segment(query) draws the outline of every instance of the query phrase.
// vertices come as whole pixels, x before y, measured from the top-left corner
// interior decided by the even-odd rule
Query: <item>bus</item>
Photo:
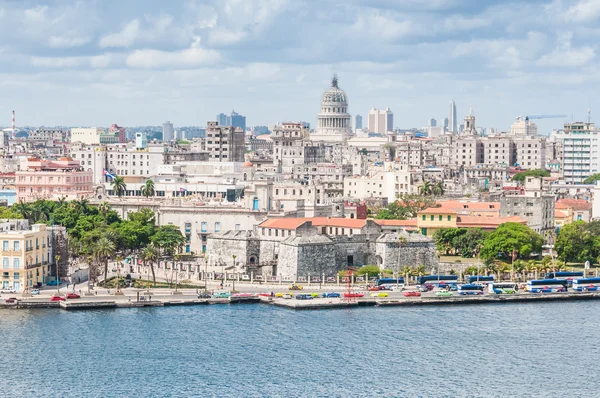
[[[600,287],[600,278],[574,278],[572,286],[573,290],[581,292],[592,291],[598,291]]]
[[[555,272],[550,272],[546,274],[546,279],[552,279],[567,280],[569,284],[569,288],[572,284],[573,279],[578,278],[584,278],[584,272],[582,271],[574,271],[570,272],[566,271],[559,271]]]
[[[540,280],[531,280],[527,281],[526,292],[539,293],[562,292],[567,291],[568,285],[567,280],[553,279],[542,279]]]
[[[461,295],[480,295],[484,294],[484,286],[479,284],[464,284],[458,286],[458,294]]]
[[[395,278],[382,278],[377,280],[377,286],[387,285],[392,286],[403,286],[404,284],[404,278],[402,277],[399,277]]]
[[[488,276],[482,275],[472,275],[471,277],[470,275],[468,280],[469,284],[476,283],[480,283],[486,284],[492,282],[494,282],[495,278],[493,275]]]
[[[515,294],[518,290],[518,284],[511,282],[499,282],[497,283],[489,283],[487,286],[489,293],[500,294]]]
[[[435,283],[439,282],[440,284],[449,283],[456,283],[458,280],[458,275],[427,275],[423,276],[419,276],[417,280],[418,284],[424,284],[428,282],[435,282]]]

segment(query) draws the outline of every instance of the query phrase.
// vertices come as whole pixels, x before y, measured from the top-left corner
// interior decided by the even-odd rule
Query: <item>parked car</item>
[[[417,289],[421,292],[426,292],[431,291],[435,288],[434,287],[432,284],[429,284],[425,283],[425,284],[417,286]]]
[[[12,294],[16,293],[16,290],[10,287],[5,287],[0,290],[0,293],[7,294]]]
[[[208,293],[199,293],[198,295],[198,299],[206,299],[211,298],[211,295]]]
[[[67,299],[76,299],[80,298],[80,295],[79,295],[75,293],[68,293],[66,296]]]
[[[357,298],[364,297],[364,294],[362,293],[344,293],[344,297],[349,298]]]
[[[52,280],[54,281],[50,281],[45,284],[48,286],[56,286],[61,284],[63,283],[57,280]]]
[[[406,297],[419,297],[421,296],[421,292],[417,291],[406,291],[402,294]]]
[[[66,299],[62,296],[54,296],[50,298],[50,301],[65,301]]]
[[[213,297],[216,298],[230,298],[232,294],[226,291],[216,291],[218,292],[214,292]]]
[[[259,293],[256,295],[263,297],[269,297],[272,295],[269,293]]]
[[[283,293],[283,298],[286,299],[291,299],[293,298],[291,294],[287,293],[285,293],[284,295]]]
[[[313,292],[314,293],[310,293],[310,294],[313,298],[317,298],[320,297],[319,293]]]
[[[40,290],[38,289],[34,289],[29,293],[32,295],[38,295],[40,294]]]
[[[303,286],[299,285],[296,285],[294,284],[288,287],[289,290],[303,290]]]
[[[5,302],[11,304],[17,303],[20,300],[16,299],[18,298],[13,297],[5,299]]]
[[[454,295],[455,294],[451,291],[437,291],[435,294],[440,297],[449,297]]]
[[[284,296],[284,293],[280,292],[279,292],[275,294],[275,297],[280,297],[280,298]]]
[[[368,291],[378,291],[381,289],[377,286],[370,286],[368,289]]]
[[[384,292],[380,292],[382,293],[371,293],[370,296],[373,297],[388,297],[389,294]]]
[[[322,297],[327,298],[340,298],[341,296],[341,294],[336,292],[330,292],[328,293],[324,293],[323,292]]]
[[[310,294],[299,293],[301,294],[297,294],[295,298],[298,300],[312,300],[313,298],[314,297]]]
[[[252,297],[252,294],[250,293],[236,293],[231,296],[233,297]]]

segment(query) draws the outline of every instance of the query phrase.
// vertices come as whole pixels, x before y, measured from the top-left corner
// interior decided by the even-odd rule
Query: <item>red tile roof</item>
[[[438,213],[453,214],[463,212],[482,212],[486,211],[496,213],[500,210],[500,202],[472,202],[450,201],[445,201],[443,202],[438,202],[439,207],[432,207],[424,210],[418,213],[430,214],[432,213],[436,214]]]
[[[575,210],[590,210],[592,206],[589,202],[583,199],[560,199],[555,203],[555,208],[560,209],[566,209],[571,208]]]
[[[379,225],[384,226],[389,226],[408,227],[416,227],[417,225],[417,221],[416,219],[408,220],[386,220],[375,219],[371,220],[373,221]]]

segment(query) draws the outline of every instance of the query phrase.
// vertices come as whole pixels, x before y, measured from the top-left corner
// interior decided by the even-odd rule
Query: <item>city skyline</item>
[[[440,0],[426,4],[412,0],[400,2],[355,0],[342,5],[327,1],[316,7],[310,2],[256,0],[243,2],[233,0],[224,2],[194,1],[178,4],[132,1],[124,5],[94,1],[65,3],[30,1],[4,3],[0,8],[0,21],[6,28],[0,41],[2,98],[0,102],[0,125],[9,126],[12,109],[17,111],[17,125],[107,126],[115,122],[121,125],[160,125],[167,119],[178,125],[204,125],[225,109],[239,109],[248,119],[248,125],[272,125],[280,121],[305,120],[316,126],[318,101],[335,71],[351,103],[349,113],[366,115],[370,108],[393,108],[397,127],[422,127],[431,116],[443,121],[450,100],[455,99],[459,123],[473,104],[479,125],[506,131],[518,115],[564,113],[576,120],[587,120],[588,105],[594,114],[596,39],[600,32],[595,26],[600,14],[600,2],[587,0],[574,2],[545,1],[511,2],[489,1],[485,5],[459,0]],[[562,126],[565,120],[556,119],[537,122],[541,134]],[[527,15],[527,24],[523,24],[515,15]],[[443,62],[438,61],[431,54],[443,54]]]

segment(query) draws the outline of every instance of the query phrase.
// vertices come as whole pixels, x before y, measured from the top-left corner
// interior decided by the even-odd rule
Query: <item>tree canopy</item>
[[[600,180],[600,173],[595,173],[597,174],[593,174],[583,180],[583,184],[595,184],[596,182],[596,181]]]
[[[550,176],[550,172],[546,170],[540,169],[531,169],[533,170],[528,170],[524,172],[521,172],[516,174],[512,177],[512,181],[523,182],[524,182],[526,177],[548,177]]]
[[[475,257],[480,250],[486,238],[489,233],[479,228],[448,228],[437,230],[434,235],[437,250],[445,254],[459,254],[465,258]]]
[[[517,223],[504,223],[486,237],[479,256],[485,259],[492,259],[500,257],[510,261],[514,253],[517,258],[525,259],[529,258],[532,253],[540,253],[544,241],[543,237],[527,226]]]
[[[583,262],[587,261],[594,262],[600,255],[600,221],[593,221],[589,223],[582,221],[577,221],[565,225],[560,229],[555,246],[559,259],[566,262]]]
[[[405,220],[415,218],[418,212],[427,208],[432,207],[436,204],[435,199],[424,195],[401,194],[398,199],[379,211],[375,218],[380,219],[390,219]]]

